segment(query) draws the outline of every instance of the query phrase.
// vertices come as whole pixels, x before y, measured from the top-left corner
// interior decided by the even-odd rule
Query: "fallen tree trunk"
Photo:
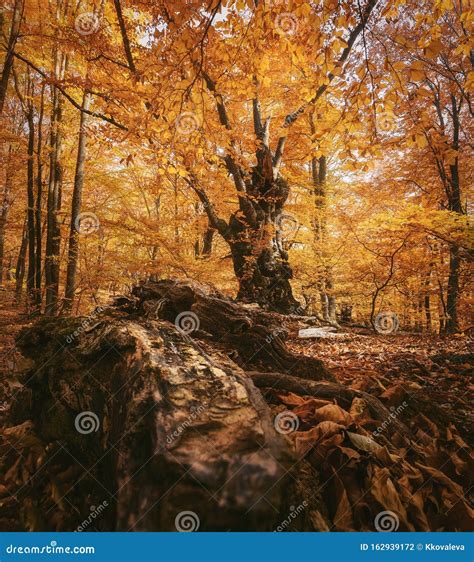
[[[281,316],[276,320],[274,316],[259,309],[243,306],[232,302],[214,289],[191,283],[178,283],[169,279],[137,286],[132,292],[137,300],[132,303],[128,302],[128,311],[134,311],[169,320],[188,333],[194,338],[207,335],[210,340],[232,350],[232,359],[246,370],[256,369],[264,371],[283,371],[310,380],[336,380],[319,359],[295,354],[288,350],[283,341],[286,331],[286,326],[281,324]]]
[[[240,368],[215,352],[201,352],[189,338],[162,320],[130,320],[107,317],[83,329],[76,319],[58,319],[39,323],[20,335],[21,350],[37,361],[28,384],[33,396],[33,418],[36,434],[53,449],[59,463],[46,486],[68,471],[71,481],[55,493],[55,508],[44,509],[42,527],[50,529],[57,519],[57,509],[64,508],[64,528],[72,530],[88,517],[91,505],[109,504],[102,518],[102,530],[179,530],[179,515],[185,513],[182,525],[199,526],[201,530],[271,530],[278,524],[279,510],[288,511],[290,486],[286,475],[291,459],[287,445],[275,430],[271,414],[260,393]]]
[[[97,317],[45,319],[21,332],[18,342],[23,353],[35,362],[24,383],[31,394],[30,431],[46,468],[18,492],[26,497],[23,516],[30,530],[186,530],[285,530],[290,523],[297,530],[328,530],[331,525],[321,500],[318,473],[310,463],[296,463],[280,428],[257,387],[328,399],[349,409],[354,399],[365,400],[373,418],[383,420],[391,414],[375,397],[340,385],[318,359],[292,353],[284,343],[286,329],[284,317],[234,303],[211,287],[167,280],[147,283],[135,288],[131,296],[118,298],[115,304]],[[410,430],[394,419],[387,431],[406,444],[410,439]],[[108,505],[90,522],[91,507],[103,506]],[[18,429],[22,441],[25,424]],[[296,505],[299,518],[291,517]]]

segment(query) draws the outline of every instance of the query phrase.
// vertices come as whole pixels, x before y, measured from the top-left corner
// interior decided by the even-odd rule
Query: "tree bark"
[[[138,300],[133,305],[132,310],[175,322],[179,319],[179,315],[194,315],[193,321],[199,328],[193,331],[193,336],[212,342],[218,341],[233,350],[233,358],[244,370],[282,370],[310,380],[336,380],[319,359],[294,353],[288,350],[284,342],[286,335],[280,316],[275,317],[258,309],[244,308],[226,298],[214,289],[208,293],[204,292],[201,287],[191,283],[179,283],[169,280],[163,280],[156,282],[149,282],[134,288],[133,294]]]
[[[366,402],[374,422],[393,418],[386,431],[388,437],[402,447],[410,445],[411,431],[376,399],[364,392],[340,386],[318,360],[289,353],[281,338],[282,316],[232,302],[211,287],[185,282],[164,280],[142,284],[129,296],[117,298],[114,306],[82,318],[45,318],[19,332],[17,342],[22,352],[33,361],[25,379],[32,406],[27,410],[32,422],[30,434],[43,459],[43,473],[19,491],[42,508],[34,519],[34,530],[72,531],[88,518],[91,508],[107,502],[107,508],[88,530],[111,531],[176,531],[181,513],[188,512],[195,530],[208,531],[271,531],[305,498],[308,515],[298,518],[298,530],[315,530],[312,513],[318,521],[327,521],[324,509],[318,512],[318,495],[305,491],[308,465],[295,459],[277,430],[276,416],[265,403],[257,387],[335,400],[349,410],[355,397]],[[193,319],[195,330],[178,319],[184,314]],[[269,352],[257,355],[263,345]],[[318,473],[310,475],[317,481]]]
[[[23,285],[25,272],[25,268],[26,256],[28,245],[28,222],[27,217],[24,222],[23,230],[22,235],[22,239],[17,260],[15,272],[16,285],[15,290],[15,301],[20,304],[22,297]]]
[[[64,309],[67,311],[71,311],[73,304],[76,285],[76,278],[79,249],[78,233],[76,227],[77,218],[81,212],[82,202],[82,195],[84,180],[84,170],[86,155],[87,130],[86,128],[88,116],[85,112],[81,112],[76,165],[71,211],[68,260],[65,294]],[[91,94],[85,90],[83,97],[82,108],[88,111],[90,104]]]
[[[24,0],[15,0],[9,38],[0,83],[0,114],[2,114],[6,97],[10,75],[12,71],[14,58],[14,50],[19,34],[21,22],[23,16]]]
[[[311,168],[313,187],[315,210],[315,216],[313,222],[314,238],[316,249],[317,258],[321,266],[320,278],[318,282],[321,306],[321,314],[324,320],[333,325],[337,325],[336,308],[337,307],[336,298],[333,292],[334,288],[333,274],[331,266],[328,263],[329,260],[328,249],[329,242],[327,234],[327,194],[326,190],[327,172],[327,159],[325,155],[318,158],[314,156],[311,160]],[[312,114],[310,117],[310,125],[311,133],[314,137],[316,133]]]
[[[56,315],[58,308],[59,281],[60,267],[60,250],[61,236],[58,215],[61,205],[62,176],[63,172],[61,159],[62,155],[62,136],[60,128],[62,120],[62,97],[57,88],[53,87],[50,151],[50,173],[48,186],[47,209],[47,228],[46,245],[45,268],[46,302],[45,313],[52,315]],[[56,76],[62,75],[62,65],[59,55],[56,64]]]
[[[36,304],[39,310],[41,310],[42,296],[41,288],[42,270],[42,215],[43,183],[42,170],[43,166],[42,157],[42,142],[43,136],[42,131],[44,112],[44,97],[45,85],[42,86],[41,93],[40,106],[38,122],[37,158],[36,194],[35,213],[35,233],[36,251],[35,286]]]
[[[9,211],[12,203],[12,184],[13,160],[12,156],[13,152],[11,144],[9,145],[7,158],[5,183],[1,201],[0,214],[0,286],[3,282],[4,260],[5,234]]]
[[[64,318],[42,320],[36,326],[21,333],[18,341],[24,353],[38,363],[28,385],[32,393],[34,432],[47,449],[44,472],[33,493],[42,498],[45,506],[36,523],[40,528],[72,531],[89,516],[91,503],[97,506],[106,500],[108,504],[97,527],[88,530],[117,531],[173,531],[179,529],[181,513],[192,511],[191,518],[201,531],[272,531],[283,518],[296,498],[288,470],[294,461],[284,440],[275,430],[273,416],[249,377],[234,363],[217,351],[203,348],[168,322],[139,316],[110,316],[108,311],[102,318]],[[81,426],[81,417],[85,414],[96,430],[87,432],[87,425]],[[59,495],[47,494],[54,482],[61,482]],[[50,360],[46,371],[40,366],[47,356]]]
[[[28,227],[28,263],[27,284],[28,298],[29,304],[33,305],[36,301],[35,290],[36,271],[35,232],[35,206],[34,183],[34,158],[35,136],[34,114],[33,105],[30,103],[27,114],[28,132],[28,144],[27,177],[27,197],[28,209],[27,213]]]

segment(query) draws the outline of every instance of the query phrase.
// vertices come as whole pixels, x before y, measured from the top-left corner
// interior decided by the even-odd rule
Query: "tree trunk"
[[[61,234],[58,219],[58,214],[61,204],[62,170],[61,156],[62,150],[62,136],[60,128],[62,117],[62,97],[57,88],[53,87],[52,116],[50,150],[50,173],[48,186],[47,209],[47,227],[45,269],[46,299],[45,313],[52,315],[57,314],[58,305],[60,262],[60,252]]]
[[[150,282],[135,288],[132,293],[139,301],[133,306],[142,313],[150,314],[175,323],[181,314],[192,319],[191,324],[198,327],[193,331],[195,337],[210,337],[212,341],[219,341],[233,350],[233,360],[246,370],[279,370],[284,369],[289,373],[295,373],[310,380],[335,380],[333,376],[318,359],[290,352],[284,343],[284,331],[281,324],[281,317],[275,318],[269,313],[242,307],[230,301],[214,290],[210,294],[203,291],[200,287],[190,283],[177,283],[173,281],[162,280],[154,283]]]
[[[148,318],[142,314],[126,317],[106,314],[102,317],[45,319],[22,333],[18,340],[23,352],[38,363],[39,370],[27,383],[32,392],[34,432],[47,448],[46,459],[54,457],[54,462],[45,462],[46,468],[32,493],[47,500],[36,522],[40,529],[73,531],[90,515],[90,506],[108,504],[97,525],[86,530],[119,531],[172,531],[186,528],[186,518],[195,531],[269,531],[275,528],[298,499],[289,470],[294,461],[284,440],[276,431],[272,413],[245,372],[222,354],[198,343],[166,321]],[[55,482],[62,482],[56,497],[47,494]],[[39,363],[49,359],[47,379]],[[183,299],[193,294],[181,287]],[[84,474],[79,467],[88,467]]]
[[[87,120],[87,114],[81,111],[76,167],[72,200],[70,232],[69,239],[69,247],[65,296],[64,307],[66,311],[71,311],[73,305],[76,282],[76,276],[79,250],[78,237],[78,233],[76,227],[77,218],[81,212],[82,200],[82,195],[84,180],[84,170],[86,155],[86,148],[87,134],[86,130]],[[87,111],[90,105],[91,95],[87,90],[83,96],[82,108]]]
[[[300,304],[293,296],[291,285],[292,271],[288,261],[288,254],[283,245],[281,224],[285,219],[283,207],[288,195],[288,188],[285,180],[281,177],[270,183],[255,170],[250,192],[254,194],[265,192],[265,196],[256,212],[255,226],[250,226],[240,213],[233,214],[230,220],[229,238],[234,271],[239,283],[238,299],[243,302],[256,303],[282,313],[290,313],[300,309]]]
[[[457,244],[453,243],[450,248],[449,271],[447,294],[447,310],[446,333],[454,333],[459,331],[458,310],[459,290],[460,250]],[[461,193],[459,171],[459,160],[457,155],[453,164],[449,166],[450,176],[449,188],[448,196],[449,210],[462,215],[464,212],[461,201]],[[462,104],[462,97],[459,105],[453,93],[451,96],[451,110],[450,114],[453,126],[453,136],[452,147],[456,154],[459,150],[459,143],[460,125],[459,114]]]
[[[15,296],[15,302],[20,303],[22,298],[23,284],[25,272],[25,268],[26,256],[28,245],[28,222],[26,217],[24,224],[21,243],[17,261],[16,265],[15,276],[16,281]]]
[[[12,200],[12,183],[13,162],[12,155],[13,153],[11,144],[9,145],[7,158],[6,169],[5,185],[2,197],[0,211],[0,286],[3,282],[4,260],[5,235],[8,216]]]
[[[35,229],[36,251],[36,275],[35,282],[36,304],[40,312],[41,309],[42,297],[41,287],[42,269],[42,198],[43,188],[42,169],[43,165],[42,160],[42,129],[44,113],[44,96],[45,86],[43,85],[41,92],[40,110],[39,114],[38,125],[37,158],[37,171],[36,182],[37,188],[35,210]]]
[[[34,157],[35,137],[34,114],[33,104],[30,104],[27,112],[28,134],[28,144],[27,177],[27,198],[28,208],[27,212],[28,230],[28,266],[27,281],[28,301],[33,306],[36,300],[35,295],[36,264],[35,241],[35,207],[34,184]]]
[[[9,38],[0,83],[0,114],[2,114],[7,92],[10,75],[13,67],[14,53],[15,46],[19,35],[20,28],[23,12],[24,5],[23,0],[15,0]]]
[[[338,385],[319,360],[289,353],[280,336],[282,317],[234,303],[212,288],[186,283],[164,280],[135,287],[132,297],[120,297],[113,308],[93,312],[86,318],[46,318],[20,332],[17,345],[34,362],[26,379],[32,402],[32,435],[44,454],[42,475],[26,491],[28,497],[41,506],[31,530],[69,531],[80,528],[90,515],[91,505],[108,507],[88,530],[113,531],[173,531],[184,527],[185,515],[192,530],[211,531],[272,531],[305,496],[301,482],[308,468],[302,460],[297,464],[277,428],[276,420],[255,385],[336,400],[349,409],[354,398],[366,400],[373,420],[384,420],[391,414],[375,397]],[[315,521],[328,521],[317,494],[310,494],[305,504],[306,509],[291,530],[315,530]],[[407,444],[410,431],[395,418],[386,432]],[[292,377],[280,370],[292,371]]]
[[[328,263],[328,246],[329,242],[328,238],[326,225],[327,221],[327,195],[326,191],[327,169],[327,160],[324,155],[319,158],[313,157],[311,161],[311,167],[315,204],[315,217],[313,221],[313,227],[317,257],[322,266],[321,277],[318,283],[321,305],[321,314],[324,320],[330,324],[337,325],[336,309],[337,307],[336,298],[333,292],[334,286],[332,269]],[[315,133],[314,123],[311,116],[310,121],[311,131],[314,136]]]
[[[319,360],[290,353],[282,340],[282,316],[234,303],[214,289],[189,282],[162,281],[145,283],[134,289],[132,296],[119,297],[112,308],[81,318],[45,318],[23,329],[16,339],[21,351],[33,361],[25,379],[31,402],[29,436],[43,461],[40,478],[33,478],[20,487],[19,496],[36,505],[30,530],[163,531],[184,530],[186,517],[190,530],[213,531],[268,531],[276,528],[303,499],[305,508],[290,530],[327,530],[331,524],[321,500],[317,471],[308,471],[309,463],[293,457],[280,433],[281,426],[255,386],[278,392],[293,392],[337,402],[349,410],[356,400],[367,405],[373,423],[391,419],[386,429],[387,438],[401,447],[410,446],[411,430],[374,396],[338,384]],[[106,507],[96,520],[90,521],[91,505]],[[27,502],[17,502],[24,516],[31,507]]]
[[[450,248],[449,271],[446,308],[447,309],[446,332],[449,333],[454,333],[459,331],[458,310],[459,284],[459,270],[460,266],[459,247],[454,243]]]

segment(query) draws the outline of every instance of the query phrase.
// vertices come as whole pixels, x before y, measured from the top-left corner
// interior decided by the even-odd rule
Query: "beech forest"
[[[474,5],[472,0],[2,0],[0,19],[0,531],[311,531],[472,531],[473,358],[471,190],[474,178]]]

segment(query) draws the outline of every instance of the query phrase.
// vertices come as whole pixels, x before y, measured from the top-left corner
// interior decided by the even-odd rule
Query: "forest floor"
[[[323,338],[316,340],[301,340],[294,337],[289,341],[289,347],[296,351],[317,357],[323,361],[341,383],[356,389],[365,391],[383,399],[387,406],[394,406],[413,397],[423,397],[423,401],[439,408],[439,414],[444,419],[454,423],[461,434],[467,439],[474,439],[474,414],[472,407],[474,392],[472,338],[464,334],[442,337],[433,334],[427,335],[399,333],[391,335],[363,335],[352,332],[336,337]]]
[[[474,419],[471,407],[474,387],[472,383],[472,338],[464,334],[448,337],[401,333],[390,335],[375,335],[356,329],[321,339],[298,339],[296,323],[290,327],[287,345],[292,351],[320,358],[332,372],[340,383],[376,396],[412,430],[418,440],[413,455],[402,453],[397,462],[406,463],[404,472],[430,470],[423,476],[440,484],[429,490],[430,495],[439,495],[437,501],[453,510],[461,497],[467,499],[470,485],[465,480],[468,473],[467,453],[468,445],[472,446]],[[22,385],[20,381],[25,362],[15,347],[15,337],[23,326],[32,321],[14,305],[12,295],[6,290],[0,293],[0,376],[2,381],[0,399],[0,425],[8,427],[12,425],[8,412],[11,399]],[[323,401],[288,393],[269,390],[274,409],[289,408],[298,415],[302,423],[296,435],[295,450],[305,451],[305,434],[313,440],[322,420],[315,417],[314,404],[318,408],[324,407]],[[352,468],[346,479],[342,470],[339,488],[328,488],[325,495],[332,520],[339,521],[332,530],[361,530],[354,522],[361,515],[351,511],[349,504],[354,502],[350,492]],[[329,415],[322,423],[337,423],[369,437],[376,426],[354,402],[349,414],[343,410],[326,410]],[[339,441],[321,441],[322,455],[336,452],[349,456],[351,464],[362,467],[358,458],[369,444],[355,440],[349,447]],[[441,529],[445,523],[431,518],[428,523],[421,522],[416,531],[424,527]],[[364,460],[364,471],[371,474],[374,466]],[[466,519],[464,509],[455,516],[460,520]],[[406,501],[410,501],[416,494],[412,491]],[[337,460],[337,466],[343,468],[343,461]],[[451,483],[445,482],[444,475],[448,475]],[[402,497],[402,488],[397,488],[397,493]],[[324,469],[316,459],[318,469]],[[457,484],[463,487],[454,489]]]

